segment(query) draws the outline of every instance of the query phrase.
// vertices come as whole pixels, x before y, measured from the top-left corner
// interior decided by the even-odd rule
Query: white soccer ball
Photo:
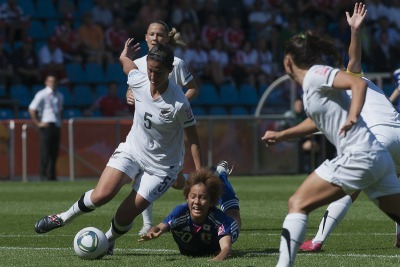
[[[75,236],[73,246],[74,244],[74,250],[77,256],[83,259],[89,260],[98,259],[102,258],[106,253],[109,247],[109,243],[104,233],[100,230],[94,227],[86,227],[78,232]]]

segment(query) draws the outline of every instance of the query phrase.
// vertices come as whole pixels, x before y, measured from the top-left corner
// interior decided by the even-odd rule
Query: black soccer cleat
[[[47,216],[38,221],[35,225],[35,231],[39,234],[41,234],[46,233],[57,228],[59,228],[65,225],[64,221],[59,217],[56,215],[49,215],[51,216]]]

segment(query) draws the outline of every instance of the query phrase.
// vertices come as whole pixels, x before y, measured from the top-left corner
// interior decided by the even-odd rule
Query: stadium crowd
[[[335,0],[286,0],[150,0],[146,1],[136,0],[115,1],[97,0],[0,0],[0,99],[15,99],[14,86],[23,85],[29,89],[29,101],[49,71],[56,71],[61,85],[67,88],[68,93],[74,94],[74,86],[84,84],[90,87],[93,94],[91,103],[106,93],[104,89],[111,82],[121,82],[120,97],[124,99],[126,88],[125,77],[119,79],[108,70],[113,66],[118,66],[118,54],[127,38],[133,37],[143,45],[138,57],[147,54],[147,47],[144,38],[148,23],[159,20],[166,21],[171,28],[175,27],[186,42],[186,47],[175,48],[175,55],[184,60],[199,85],[210,83],[218,90],[226,83],[238,88],[244,84],[255,88],[259,96],[271,82],[284,74],[282,64],[284,43],[295,34],[307,29],[333,37],[345,56],[350,39],[350,30],[346,22],[345,11],[351,11],[355,1]],[[368,14],[362,37],[364,72],[392,72],[399,67],[400,45],[400,0],[367,0]],[[79,65],[88,77],[78,80],[70,69]],[[77,106],[82,112],[93,104],[76,105],[72,100],[70,107]],[[89,67],[99,67],[97,75],[88,71]],[[98,90],[100,84],[103,90]]]

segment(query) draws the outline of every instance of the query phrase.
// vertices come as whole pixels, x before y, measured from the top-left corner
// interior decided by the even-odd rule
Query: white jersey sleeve
[[[331,143],[335,145],[339,155],[345,152],[366,151],[381,150],[382,146],[377,142],[373,134],[367,127],[361,115],[357,123],[349,131],[345,137],[339,135],[339,128],[346,122],[350,105],[350,98],[344,90],[337,90],[332,87],[334,79],[339,70],[329,66],[315,65],[309,69],[305,76],[303,83],[303,100],[305,109],[308,116],[314,121],[317,126],[324,134]]]
[[[174,64],[173,62],[174,67],[173,71],[171,73],[169,78],[182,88],[184,86],[190,81],[194,78],[193,77],[191,73],[188,69],[184,61],[179,58],[175,57],[174,60]]]

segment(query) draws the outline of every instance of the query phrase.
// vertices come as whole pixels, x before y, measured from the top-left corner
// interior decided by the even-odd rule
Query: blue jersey
[[[237,222],[219,209],[215,207],[210,208],[208,216],[205,222],[201,225],[197,225],[191,221],[189,208],[187,203],[185,203],[176,207],[163,221],[171,232],[175,241],[178,245],[181,254],[189,256],[202,256],[214,254],[220,251],[219,241],[223,236],[230,235],[233,243],[238,237],[239,234]]]

